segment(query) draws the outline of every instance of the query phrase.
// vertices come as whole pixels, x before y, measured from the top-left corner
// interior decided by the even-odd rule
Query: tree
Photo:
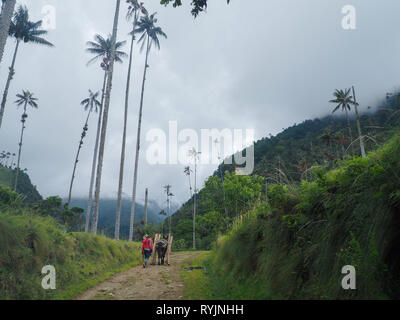
[[[105,40],[100,34],[95,34],[94,41],[88,41],[87,44],[88,48],[85,50],[88,52],[95,55],[87,64],[88,65],[102,58],[103,59],[100,65],[104,72],[104,76],[102,90],[101,103],[98,118],[97,131],[92,163],[92,167],[89,191],[88,204],[85,228],[85,232],[89,232],[89,226],[93,195],[93,190],[95,178],[97,160],[101,128],[101,124],[104,99],[107,76],[109,68],[109,62],[111,58],[111,35]],[[125,52],[118,50],[125,45],[126,41],[116,42],[115,47],[115,62],[121,63],[124,61],[121,59],[127,56]]]
[[[133,50],[133,46],[135,38],[135,31],[138,20],[141,12],[146,14],[147,12],[142,3],[139,4],[137,0],[128,0],[129,5],[128,9],[127,18],[129,19],[133,17],[133,20],[131,36],[131,42],[129,59],[128,70],[126,85],[125,99],[124,120],[122,142],[121,153],[120,168],[118,189],[117,204],[116,220],[115,227],[115,239],[119,240],[120,228],[120,221],[122,198],[122,193],[123,181],[124,169],[125,155],[126,143],[127,123],[128,113],[129,99],[130,85],[132,62]]]
[[[95,193],[95,200],[93,216],[92,231],[95,235],[97,233],[97,229],[99,209],[100,192],[103,161],[105,144],[107,127],[108,117],[109,108],[111,95],[113,74],[115,57],[116,57],[116,44],[118,24],[119,16],[120,4],[120,0],[117,0],[114,18],[113,26],[113,30],[111,40],[111,51],[108,69],[107,82],[104,101],[102,125],[101,128],[100,145],[98,159],[96,178]]]
[[[65,226],[67,231],[80,231],[82,226],[83,219],[83,215],[84,209],[76,207],[69,209],[66,203],[64,206],[62,203],[62,199],[57,196],[53,196],[39,202],[32,204],[30,207],[36,215],[38,214],[42,216],[49,216],[53,217],[56,221]]]
[[[189,181],[190,195],[192,198],[192,191],[191,180],[190,175],[191,177],[191,172],[193,172],[190,168],[190,166],[187,166],[184,168],[184,172],[186,176],[187,174]]]
[[[318,138],[321,140],[329,147],[329,151],[332,152],[333,155],[334,151],[332,147],[332,142],[336,141],[335,140],[335,137],[333,132],[332,132],[330,128],[329,128]],[[327,154],[330,159],[332,157],[328,154]]]
[[[142,120],[142,114],[144,97],[145,79],[146,81],[147,70],[149,66],[148,63],[148,56],[152,45],[155,45],[156,48],[160,49],[159,36],[167,38],[167,36],[160,27],[156,27],[155,24],[158,20],[155,18],[156,12],[151,15],[146,15],[140,18],[138,22],[138,26],[134,33],[142,34],[138,41],[138,43],[142,43],[141,50],[142,50],[146,44],[146,53],[144,70],[142,84],[138,123],[137,139],[136,148],[135,162],[132,199],[131,210],[130,225],[130,229],[129,240],[132,241],[133,239],[133,229],[135,210],[136,192],[138,169],[138,167],[140,144],[141,124]]]
[[[88,124],[90,116],[92,112],[93,111],[98,112],[99,107],[100,109],[101,104],[97,99],[100,93],[99,92],[93,93],[89,88],[89,97],[80,102],[83,107],[84,106],[85,111],[89,110],[81,135],[81,137],[78,148],[74,164],[72,176],[70,185],[69,192],[68,200],[66,206],[68,208],[71,200],[72,190],[77,165],[79,160],[79,156],[83,143],[83,141],[86,135],[88,128]]]
[[[9,69],[9,73],[6,84],[1,104],[0,111],[0,127],[1,127],[9,89],[11,81],[15,73],[15,66],[16,58],[20,43],[22,41],[25,43],[33,43],[53,47],[53,44],[52,44],[40,36],[42,36],[49,33],[45,30],[40,29],[42,21],[33,22],[29,21],[29,16],[28,9],[24,6],[19,6],[13,17],[9,30],[9,36],[13,37],[16,41],[16,45],[11,65]]]
[[[169,221],[169,236],[171,233],[171,220],[170,203],[170,197],[174,196],[172,192],[170,192],[170,191],[172,187],[171,185],[168,185],[164,186],[164,187],[167,197],[167,206]]]
[[[195,235],[196,231],[196,212],[197,188],[197,163],[199,155],[202,152],[195,151],[197,150],[193,147],[189,152],[189,156],[193,157],[195,163],[194,178],[194,198],[193,217],[193,248],[195,251],[196,247],[196,239]]]
[[[365,158],[366,156],[365,150],[362,133],[361,130],[360,120],[358,111],[358,107],[359,105],[356,100],[355,91],[354,86],[352,86],[353,97],[354,101],[353,103],[355,111],[357,126],[359,136],[359,140],[360,144],[361,154],[362,158]]]
[[[11,21],[13,15],[16,2],[16,0],[3,0],[2,3],[1,13],[0,18],[0,62],[2,61],[3,53],[4,55],[4,50],[8,36],[8,32],[10,27]]]
[[[352,110],[351,109],[351,105],[355,103],[352,96],[350,94],[350,89],[343,90],[339,90],[337,88],[333,94],[335,98],[335,99],[328,101],[332,103],[338,104],[337,105],[332,112],[333,113],[340,109],[341,108],[346,114],[347,124],[349,132],[350,144],[351,144],[353,140],[349,116],[348,111]]]
[[[23,89],[22,94],[18,94],[16,95],[18,99],[14,102],[19,106],[24,105],[23,113],[21,117],[21,121],[22,125],[19,146],[18,156],[14,185],[14,191],[16,191],[18,183],[18,178],[20,167],[21,153],[23,140],[23,136],[25,128],[25,123],[28,116],[27,113],[27,107],[28,105],[32,107],[37,109],[38,107],[37,102],[37,98],[33,97],[33,93],[24,90]]]
[[[192,8],[191,12],[196,18],[198,14],[206,10],[207,6],[207,0],[192,0],[191,4],[193,8]],[[182,5],[182,0],[161,0],[161,2],[160,3],[166,6],[167,5],[172,2],[173,3],[173,7],[177,7]],[[228,5],[230,1],[231,0],[227,0]]]

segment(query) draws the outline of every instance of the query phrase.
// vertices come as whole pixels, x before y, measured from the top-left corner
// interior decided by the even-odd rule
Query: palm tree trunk
[[[190,197],[192,198],[193,197],[192,190],[191,182],[190,173],[188,175],[189,182],[190,192]]]
[[[71,199],[72,193],[72,189],[75,176],[76,169],[79,159],[80,152],[83,144],[83,140],[86,134],[89,119],[93,106],[93,101],[92,104],[90,107],[90,109],[85,123],[79,144],[78,149],[76,156],[74,165],[73,170],[70,186],[69,191],[69,193],[67,205],[67,209],[68,209]]]
[[[11,81],[12,80],[15,73],[14,68],[16,60],[16,58],[19,46],[20,40],[17,40],[12,62],[12,63],[9,69],[9,72],[5,88],[3,95],[2,101],[0,109],[0,129],[1,127],[3,118],[9,89]]]
[[[13,15],[16,2],[16,0],[7,0],[2,8],[0,19],[0,61],[1,63],[4,51],[4,50],[8,36],[9,29],[11,21]]]
[[[347,108],[345,108],[347,122],[348,130],[349,130],[350,144],[352,144],[353,140],[352,136],[352,132],[350,122],[349,116]],[[354,154],[353,145],[351,145],[352,154]]]
[[[229,226],[228,223],[228,218],[229,216],[226,204],[226,194],[224,184],[224,177],[222,172],[220,169],[220,175],[222,187],[223,193],[223,197],[224,209],[226,221],[226,226],[227,230]]]
[[[142,83],[141,95],[139,115],[138,124],[137,139],[136,148],[135,163],[134,172],[133,187],[132,198],[131,211],[130,224],[129,241],[133,241],[133,230],[135,210],[136,192],[138,169],[139,154],[140,146],[140,139],[141,129],[142,115],[144,95],[145,83],[148,65],[147,66],[148,61],[148,57],[150,48],[150,43],[149,36],[147,36],[147,46],[146,53],[145,64]]]
[[[14,191],[16,192],[17,190],[18,178],[20,166],[21,153],[22,147],[23,137],[25,126],[26,117],[25,119],[24,115],[26,115],[26,112],[27,102],[26,100],[24,107],[24,112],[21,119],[22,125],[20,138],[19,147],[18,158],[16,171],[14,185]]]
[[[146,226],[148,222],[148,190],[146,187],[145,194],[145,210],[144,221],[144,225]]]
[[[98,159],[96,179],[95,196],[95,200],[93,216],[92,231],[95,235],[97,233],[97,229],[99,209],[100,190],[103,162],[106,134],[110,101],[112,86],[113,73],[115,58],[115,49],[117,34],[119,14],[120,4],[120,0],[117,0],[113,26],[113,31],[111,41],[111,50],[110,63],[108,71],[106,90],[104,105],[104,110],[100,141],[99,155]]]
[[[120,220],[122,200],[122,194],[123,180],[124,170],[125,154],[126,144],[127,122],[128,114],[129,98],[129,94],[131,74],[132,62],[133,50],[133,46],[135,37],[133,32],[131,39],[130,55],[129,59],[128,72],[126,86],[125,102],[124,119],[124,124],[122,141],[121,156],[120,164],[119,183],[118,188],[117,207],[115,229],[115,239],[119,240],[120,232]],[[132,33],[135,29],[137,21],[137,13],[135,16],[132,31]]]
[[[89,230],[90,217],[92,205],[93,191],[95,174],[95,170],[96,166],[98,153],[101,124],[102,114],[104,99],[105,89],[107,77],[107,72],[105,71],[103,83],[102,93],[101,104],[99,112],[97,128],[96,139],[93,157],[92,166],[90,185],[89,191],[88,206],[86,214],[85,232],[88,232]]]
[[[355,102],[354,105],[356,117],[357,127],[359,136],[361,153],[362,158],[365,158],[366,156],[364,144],[361,129],[359,115],[358,110],[357,103],[356,99],[354,86],[352,86],[353,95],[354,101]]]

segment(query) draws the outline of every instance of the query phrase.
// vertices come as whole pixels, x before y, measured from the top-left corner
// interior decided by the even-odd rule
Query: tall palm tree
[[[149,66],[148,63],[148,58],[151,47],[153,44],[156,48],[160,49],[159,36],[167,38],[167,36],[160,27],[156,27],[155,24],[158,20],[155,18],[156,12],[151,15],[146,15],[140,18],[138,22],[138,26],[134,33],[142,34],[138,41],[138,43],[142,43],[141,50],[142,50],[146,44],[146,53],[143,77],[142,84],[140,104],[138,122],[138,126],[136,148],[135,162],[134,173],[133,186],[132,199],[131,210],[130,225],[129,240],[132,241],[133,239],[133,227],[135,211],[136,192],[138,169],[138,167],[140,144],[141,124],[142,120],[142,114],[144,97],[145,79],[146,81],[147,70]]]
[[[338,104],[337,105],[332,112],[333,113],[340,109],[341,108],[346,114],[347,124],[349,132],[350,144],[351,144],[353,140],[349,116],[348,111],[352,110],[351,109],[351,105],[355,103],[352,96],[350,94],[350,89],[343,90],[339,90],[337,88],[333,94],[335,98],[335,99],[328,101],[332,103]]]
[[[329,147],[330,152],[333,152],[332,145],[333,140],[334,142],[334,134],[331,130],[330,128],[324,131],[324,133],[318,138],[321,140]]]
[[[7,158],[6,165],[7,166],[8,166],[8,162],[11,156],[11,154],[12,153],[8,152],[6,154],[6,160]]]
[[[194,174],[194,197],[193,216],[193,248],[195,251],[196,247],[196,239],[195,235],[196,227],[195,229],[196,223],[195,224],[196,219],[196,215],[197,203],[196,205],[197,197],[197,162],[201,153],[202,152],[198,152],[194,147],[189,151],[189,156],[193,158],[194,160],[194,169],[195,167]]]
[[[192,193],[191,178],[190,179],[191,175],[191,172],[193,172],[190,168],[190,166],[186,166],[184,169],[185,176],[186,175],[187,175],[189,180],[190,194],[191,198],[192,197]]]
[[[16,0],[2,0],[2,5],[0,19],[0,61],[1,63],[4,51],[4,50],[8,36],[8,32],[10,27],[11,21],[16,3]]]
[[[18,177],[20,168],[21,152],[22,148],[23,136],[25,128],[25,123],[28,116],[27,113],[27,107],[28,105],[32,107],[37,109],[38,107],[37,102],[37,98],[33,97],[33,93],[24,90],[23,89],[22,94],[17,94],[16,96],[18,99],[14,102],[19,106],[24,105],[23,113],[21,117],[21,121],[22,125],[19,146],[18,156],[14,185],[14,191],[18,190],[17,189],[18,181]]]
[[[100,93],[100,92],[93,93],[89,88],[89,97],[81,101],[81,105],[84,106],[85,111],[89,110],[81,135],[81,137],[78,148],[74,164],[72,176],[69,190],[69,194],[68,198],[67,207],[67,209],[69,205],[71,200],[72,190],[77,165],[79,160],[79,156],[83,143],[83,141],[86,135],[88,128],[88,124],[90,116],[92,112],[93,111],[98,112],[99,107],[100,109],[101,104],[97,99]]]
[[[14,159],[16,155],[15,153],[12,153],[12,158],[10,168],[12,168],[15,163],[14,164]]]
[[[116,220],[115,227],[115,239],[119,240],[120,230],[120,220],[122,200],[122,193],[124,170],[125,155],[126,143],[127,123],[128,113],[129,97],[130,85],[132,62],[133,48],[135,37],[135,31],[140,14],[141,13],[145,13],[147,12],[142,3],[140,3],[136,0],[128,0],[129,6],[128,8],[127,19],[133,18],[131,37],[130,53],[129,58],[128,71],[126,85],[125,99],[124,120],[122,142],[121,153],[120,168],[118,189],[117,204]]]
[[[105,90],[109,65],[111,54],[111,35],[106,39],[99,35],[97,33],[94,37],[94,41],[88,41],[87,44],[88,48],[85,50],[88,52],[95,55],[87,64],[87,66],[98,60],[103,59],[100,65],[104,72],[104,76],[102,90],[101,103],[98,118],[97,131],[92,163],[92,167],[90,183],[89,192],[86,222],[85,227],[85,232],[89,232],[89,226],[93,195],[93,191],[95,176],[95,172],[97,160],[101,128],[101,124]],[[127,56],[125,52],[118,50],[125,45],[126,41],[122,41],[120,42],[116,42],[115,47],[116,48],[115,55],[115,62],[121,63],[124,61],[121,59]]]
[[[11,65],[9,69],[9,73],[6,84],[1,104],[0,111],[0,128],[1,126],[3,117],[7,99],[9,89],[11,81],[15,73],[15,66],[16,58],[20,43],[22,41],[25,43],[34,43],[43,45],[53,47],[53,45],[42,37],[40,37],[48,33],[46,30],[40,29],[42,21],[33,22],[29,21],[29,16],[28,9],[24,6],[20,5],[14,15],[10,25],[9,32],[9,36],[13,37],[16,41],[16,45]]]
[[[114,63],[116,55],[116,44],[118,24],[119,18],[120,4],[120,0],[116,0],[116,8],[114,17],[112,37],[111,38],[111,52],[109,61],[109,65],[107,69],[107,81],[104,100],[103,112],[103,116],[101,128],[100,144],[99,151],[97,168],[95,190],[95,200],[93,216],[92,231],[95,235],[97,233],[97,229],[99,209],[99,205],[100,193],[102,170],[107,126],[110,101],[112,86],[113,73],[114,67]]]
[[[360,120],[358,111],[358,107],[359,105],[356,100],[355,91],[354,86],[352,86],[353,98],[353,104],[355,112],[357,125],[357,130],[358,130],[360,146],[361,154],[362,158],[365,158],[366,156],[365,148],[364,145],[363,138],[361,130]]]

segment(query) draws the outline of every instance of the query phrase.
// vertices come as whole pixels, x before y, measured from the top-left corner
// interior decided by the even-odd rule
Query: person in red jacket
[[[144,255],[145,259],[144,258],[143,268],[146,268],[148,260],[152,253],[153,246],[153,242],[151,238],[146,234],[144,237],[144,239],[142,245],[142,255]]]

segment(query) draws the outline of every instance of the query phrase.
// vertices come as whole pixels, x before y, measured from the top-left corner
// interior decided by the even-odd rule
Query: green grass
[[[27,213],[22,209],[18,211],[11,209],[7,210],[3,209],[0,214],[0,299],[70,299],[101,281],[105,280],[115,274],[141,263],[140,244],[113,240],[100,236],[83,233],[67,233],[49,217],[42,217]],[[44,290],[41,286],[42,277],[41,270],[44,265],[53,265],[56,269],[56,290]]]
[[[210,253],[209,251],[202,251],[197,255],[185,260],[182,264],[181,269],[182,267],[181,276],[184,281],[184,296],[185,300],[211,300],[215,298],[210,281],[209,277],[207,275],[207,269],[200,269],[188,271],[183,270],[188,267],[199,267],[205,265],[206,261],[209,257]]]
[[[189,285],[188,298],[197,298],[194,287],[199,287],[200,292],[205,289],[204,296],[214,296],[220,299],[400,299],[400,283],[398,276],[400,269],[400,255],[396,246],[400,240],[398,226],[400,222],[400,137],[397,136],[379,150],[372,152],[364,160],[358,157],[342,162],[339,168],[331,171],[326,171],[316,168],[310,174],[309,181],[303,181],[300,185],[274,186],[269,190],[269,206],[259,203],[249,215],[244,217],[243,223],[237,224],[228,235],[220,237],[212,254],[202,262],[208,266],[206,280],[202,274],[193,273],[187,281]],[[344,291],[341,287],[341,268],[346,265],[353,265],[357,272],[357,290]]]

